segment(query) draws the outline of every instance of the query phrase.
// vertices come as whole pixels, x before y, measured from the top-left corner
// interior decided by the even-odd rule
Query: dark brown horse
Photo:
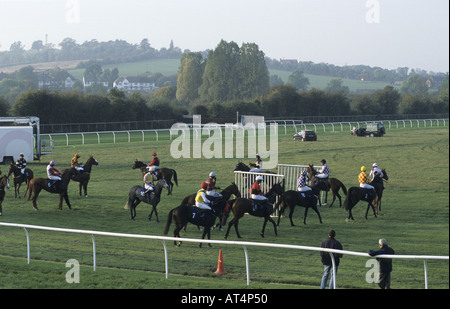
[[[65,170],[61,177],[63,179],[60,181],[56,181],[45,178],[32,178],[28,184],[28,191],[27,200],[30,200],[31,195],[33,192],[33,198],[32,198],[34,210],[38,210],[37,206],[36,201],[41,191],[44,190],[48,192],[53,193],[59,194],[59,205],[58,209],[62,211],[62,205],[63,197],[70,210],[71,207],[67,192],[68,185],[73,175],[75,175],[77,172],[75,168],[72,168]]]
[[[215,223],[217,216],[220,220],[221,224],[225,224],[224,220],[226,220],[225,212],[226,200],[222,199],[211,205],[212,211],[199,209],[199,208],[191,205],[183,204],[173,209],[169,213],[164,232],[164,235],[167,235],[172,221],[173,219],[175,226],[174,233],[174,237],[181,237],[179,233],[183,227],[185,227],[188,222],[198,226],[204,227],[202,235],[203,240],[207,235],[210,240],[210,232],[211,228]],[[180,246],[181,242],[174,241],[174,244]],[[202,242],[198,245],[202,248]]]
[[[281,215],[283,214],[286,207],[289,207],[290,210],[289,217],[291,224],[291,226],[295,226],[294,225],[292,217],[294,212],[295,206],[301,206],[305,208],[303,223],[306,224],[306,220],[308,209],[311,208],[316,212],[319,218],[320,223],[322,223],[321,215],[317,207],[317,203],[318,199],[316,195],[319,191],[314,192],[313,190],[304,192],[295,191],[293,190],[289,190],[282,194],[280,201],[276,204],[277,208],[281,203],[281,208],[279,214],[277,226],[278,225],[279,227]]]
[[[84,166],[84,170],[80,172],[81,171],[77,171],[77,175],[76,173],[72,178],[73,181],[79,182],[79,194],[80,196],[83,188],[85,197],[88,197],[87,190],[87,186],[89,182],[92,168],[93,165],[98,165],[98,161],[91,156],[90,157],[86,162]],[[62,170],[63,173],[66,170]]]
[[[387,181],[389,178],[387,174],[385,169],[383,167],[382,171],[383,175],[382,177],[379,177],[377,174],[374,178],[371,183],[372,186],[374,186],[377,196],[377,201],[376,206],[375,204],[377,215],[380,210],[381,212],[381,200],[383,193],[384,189],[384,185],[383,180]]]
[[[340,207],[342,206],[341,199],[339,192],[341,188],[345,195],[347,195],[347,190],[345,186],[341,181],[336,178],[328,178],[324,180],[320,180],[320,179],[314,176],[318,173],[317,172],[311,164],[308,165],[307,171],[312,184],[312,188],[315,184],[316,181],[321,181],[325,182],[327,186],[327,190],[323,190],[326,192],[325,199],[325,203],[327,203],[327,195],[330,188],[333,194],[333,198],[332,202],[329,207],[333,207],[332,206],[335,201],[336,197],[338,197],[340,205]]]
[[[221,195],[222,193],[222,199],[226,201],[230,201],[229,200],[232,194],[233,195],[238,198],[240,198],[241,194],[238,188],[234,182],[231,182],[233,183],[221,191]],[[187,196],[182,200],[180,205],[188,205],[192,206],[195,205],[195,198],[197,194],[198,193],[195,193]],[[227,208],[229,209],[225,209],[224,216],[226,217],[217,224],[220,228],[221,229],[223,225],[224,224],[225,224],[230,212],[228,211],[231,209]],[[223,224],[222,223],[223,220]]]
[[[377,217],[376,208],[375,210],[374,204],[376,204],[376,200],[377,196],[375,190],[371,189],[366,189],[359,187],[352,187],[348,190],[348,194],[344,202],[345,211],[346,209],[349,213],[347,220],[346,218],[347,222],[350,219],[354,220],[352,213],[353,207],[360,201],[366,201],[368,204],[365,216],[366,220],[367,219],[369,208],[372,207],[375,217]]]
[[[5,195],[5,187],[10,188],[8,179],[9,178],[5,175],[0,178],[0,216],[2,216],[2,205]]]
[[[277,183],[265,194],[269,202],[265,202],[261,203],[255,211],[254,204],[253,200],[245,198],[240,198],[236,199],[232,207],[232,210],[234,217],[230,222],[228,226],[227,231],[225,235],[225,239],[228,237],[231,226],[234,225],[237,236],[241,238],[238,228],[239,219],[243,217],[246,212],[253,216],[259,217],[263,217],[264,221],[261,233],[261,236],[264,237],[265,226],[268,220],[273,224],[276,237],[277,235],[277,229],[276,224],[271,217],[273,213],[274,209],[273,204],[275,201],[277,196],[281,196],[283,193],[283,188],[281,184]]]
[[[21,169],[18,167],[13,163],[12,162],[9,166],[7,177],[8,177],[12,174],[13,174],[13,178],[15,193],[15,198],[20,197],[19,193],[20,187],[24,181],[27,186],[28,189],[28,183],[34,176],[33,172],[30,168],[25,168],[25,174],[22,174]],[[25,196],[27,192],[26,190],[24,196]]]
[[[172,194],[173,187],[174,185],[171,180],[173,176],[174,180],[174,181],[177,186],[178,186],[177,174],[175,170],[174,169],[166,168],[159,168],[158,173],[158,180],[162,177],[164,177],[168,185],[168,195]],[[132,166],[133,169],[140,169],[143,176],[145,173],[147,173],[147,165],[141,161],[138,161],[137,158]]]

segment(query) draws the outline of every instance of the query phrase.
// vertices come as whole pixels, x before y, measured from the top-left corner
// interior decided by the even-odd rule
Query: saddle
[[[193,224],[202,226],[206,224],[209,220],[211,217],[215,217],[215,215],[211,211],[207,209],[203,209],[193,206],[189,206],[191,211],[191,214],[189,218],[189,222]]]
[[[301,198],[306,199],[308,199],[312,197],[313,195],[313,191],[311,190],[307,191],[305,191],[303,192],[299,191],[298,193],[299,193]]]
[[[55,193],[59,192],[61,184],[61,180],[54,180],[48,179],[47,182],[47,186],[49,190],[47,191]]]
[[[259,200],[251,199],[253,204],[252,212],[251,213],[256,216],[264,216],[265,214],[265,209],[267,208],[264,206],[268,204],[266,203],[271,203],[267,201],[269,200]]]
[[[150,191],[146,192],[148,190],[144,188],[142,190],[141,188],[140,194],[141,196],[146,198],[148,202],[149,203],[154,200],[155,200],[156,196],[155,192],[154,191]]]
[[[376,194],[375,190],[371,189],[368,189],[364,188],[364,201],[370,202],[371,201],[375,198]]]

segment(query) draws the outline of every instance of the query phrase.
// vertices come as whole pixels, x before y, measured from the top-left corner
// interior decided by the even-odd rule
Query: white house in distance
[[[84,76],[83,77],[83,86],[86,87],[84,88],[89,87],[95,84],[99,84],[104,87],[108,88],[109,84],[108,85],[108,81],[97,79],[99,80],[93,80],[89,79]]]
[[[125,77],[121,77],[115,80],[112,86],[120,90],[127,91],[145,91],[152,92],[158,89],[160,87],[156,87],[154,82],[152,83],[150,78],[149,77],[139,76],[129,76]]]

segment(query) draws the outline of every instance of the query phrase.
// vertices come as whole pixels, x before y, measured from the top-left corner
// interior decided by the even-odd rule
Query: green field
[[[178,74],[178,70],[180,63],[180,59],[158,59],[154,60],[148,60],[135,62],[104,65],[101,67],[104,69],[111,69],[118,68],[120,76],[152,75],[154,73],[160,73],[166,76],[174,75]],[[382,89],[390,83],[365,81],[342,78],[343,82],[343,85],[349,87],[350,91],[354,92],[359,89],[372,90]],[[328,84],[334,77],[305,74],[305,75],[309,80],[309,89],[315,88],[318,89],[322,89],[326,88]],[[276,70],[272,69],[268,71],[270,75],[278,75],[286,84],[288,81],[288,77],[293,73],[289,71]],[[67,71],[78,80],[82,80],[85,69],[70,69]]]
[[[323,224],[319,223],[317,216],[312,210],[308,215],[307,225],[302,224],[303,208],[297,207],[294,216],[295,227],[290,226],[287,218],[283,218],[276,237],[270,224],[266,227],[265,239],[260,237],[262,219],[246,215],[239,223],[242,240],[249,241],[314,246],[318,247],[330,229],[334,229],[345,250],[364,252],[377,248],[378,238],[386,238],[397,254],[414,255],[449,255],[449,127],[429,127],[424,128],[391,128],[383,138],[363,138],[350,136],[347,132],[318,132],[318,142],[296,142],[292,140],[293,129],[278,131],[279,163],[290,164],[318,164],[323,157],[328,161],[332,176],[341,180],[348,187],[357,186],[357,175],[361,165],[369,166],[375,161],[389,173],[389,180],[385,185],[382,212],[377,218],[364,219],[365,205],[359,202],[353,212],[356,221],[346,222],[347,212],[337,204],[330,208],[324,206],[320,208]],[[39,211],[33,211],[31,201],[15,199],[13,189],[7,191],[0,222],[7,222],[68,228],[153,235],[162,235],[169,210],[177,206],[184,196],[196,192],[211,170],[217,173],[219,186],[224,188],[234,180],[233,169],[239,159],[173,159],[169,150],[171,141],[167,132],[160,132],[158,141],[141,142],[137,136],[128,144],[126,137],[117,137],[116,143],[97,144],[96,138],[88,139],[89,143],[84,145],[74,137],[68,147],[64,138],[55,138],[57,145],[52,156],[44,156],[41,162],[33,162],[29,164],[37,177],[45,177],[46,162],[53,158],[61,169],[68,167],[74,152],[80,153],[84,162],[92,154],[100,163],[93,167],[88,198],[78,196],[78,183],[70,182],[69,189],[72,211],[64,205],[62,211],[57,210],[57,196],[44,192],[38,198]],[[246,281],[244,253],[241,246],[224,245],[199,248],[197,243],[184,243],[180,248],[169,243],[169,280],[164,278],[164,251],[161,241],[118,238],[97,235],[97,272],[92,271],[92,245],[90,236],[34,230],[29,230],[31,241],[31,264],[27,265],[25,232],[21,228],[0,227],[0,288],[173,288],[221,288],[246,289]],[[250,266],[250,288],[286,289],[291,288],[318,288],[323,270],[318,252],[296,250],[248,247]],[[149,163],[153,150],[159,154],[162,166],[176,169],[180,185],[174,187],[173,195],[167,196],[165,190],[158,208],[160,222],[146,220],[151,206],[138,205],[136,221],[131,220],[129,210],[123,209],[130,186],[141,184],[140,171],[130,169],[135,158]],[[365,282],[367,258],[344,255],[339,268],[336,286],[346,289],[378,289],[376,285]],[[424,289],[423,261],[395,259],[391,288]],[[429,261],[428,265],[429,289],[449,289],[449,261]],[[81,266],[80,283],[68,284],[65,279],[68,269],[64,265],[69,258],[78,260]],[[223,251],[225,268],[228,274],[220,276],[214,274],[217,264],[219,249]],[[201,232],[193,225],[188,225],[187,232],[182,232],[182,237],[201,238]],[[222,240],[224,232],[213,230],[211,239]],[[239,240],[232,229],[228,240]],[[251,158],[242,160],[246,163],[255,159]],[[173,224],[168,235],[172,236]]]

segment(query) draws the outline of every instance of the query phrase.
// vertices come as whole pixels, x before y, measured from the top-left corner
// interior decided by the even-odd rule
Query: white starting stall
[[[297,181],[301,174],[302,170],[307,170],[308,166],[309,165],[298,165],[282,164],[278,164],[278,174],[284,175],[285,183],[285,191],[292,190],[297,191]],[[321,201],[325,201],[325,192],[321,190]],[[319,166],[313,166],[316,171],[318,171],[322,168]],[[327,205],[324,203],[322,203],[322,205]]]
[[[263,176],[263,181],[261,185],[261,190],[266,194],[276,183],[280,183],[284,188],[284,179],[285,179],[284,175],[259,172],[254,172],[234,171],[235,177],[235,183],[239,190],[242,198],[246,198],[251,199],[251,188],[257,176]],[[275,209],[274,216],[278,216],[278,210]],[[278,196],[273,206],[275,206],[278,201]]]

